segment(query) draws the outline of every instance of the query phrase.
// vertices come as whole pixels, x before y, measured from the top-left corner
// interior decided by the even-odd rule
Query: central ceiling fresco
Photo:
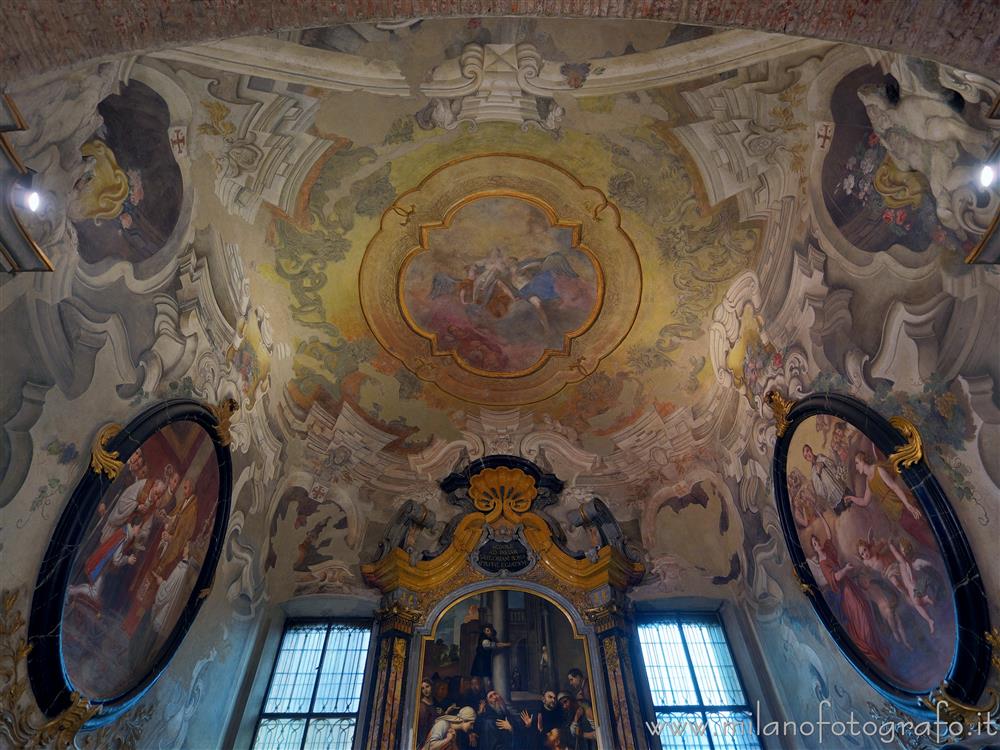
[[[620,226],[620,214],[599,189],[584,186],[565,171],[540,158],[506,154],[471,155],[437,169],[414,190],[402,194],[385,214],[379,231],[367,248],[360,276],[361,303],[366,319],[379,341],[418,378],[457,398],[487,404],[524,404],[544,400],[568,383],[585,379],[626,336],[635,319],[643,277],[633,244]]]

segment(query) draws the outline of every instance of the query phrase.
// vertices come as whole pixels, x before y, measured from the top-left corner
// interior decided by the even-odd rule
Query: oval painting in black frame
[[[885,419],[859,401],[835,394],[820,394],[797,401],[788,414],[788,426],[776,443],[773,478],[783,533],[797,574],[820,618],[846,657],[874,688],[899,707],[920,716],[931,713],[921,700],[947,681],[950,696],[970,704],[978,699],[986,683],[991,649],[983,636],[989,629],[988,607],[979,572],[965,535],[939,484],[922,459],[898,472],[889,457],[908,441]]]
[[[69,707],[74,693],[101,709],[84,727],[101,726],[132,706],[163,672],[187,632],[212,582],[228,522],[232,484],[231,454],[217,435],[218,420],[208,408],[193,399],[175,399],[152,405],[106,442],[106,450],[124,464],[114,480],[92,468],[77,485],[59,520],[44,559],[33,598],[29,626],[28,672],[38,705],[50,717]]]

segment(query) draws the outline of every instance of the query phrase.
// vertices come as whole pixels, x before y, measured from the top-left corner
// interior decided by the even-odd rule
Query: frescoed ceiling
[[[647,573],[632,598],[648,603],[675,596],[731,601],[752,620],[768,671],[797,676],[776,685],[790,717],[813,717],[817,699],[828,698],[842,717],[862,711],[864,686],[819,625],[791,572],[771,478],[778,428],[765,394],[842,393],[919,425],[927,458],[976,552],[986,591],[1000,591],[1000,570],[990,555],[1000,521],[1000,381],[999,189],[977,185],[976,169],[998,153],[1000,86],[982,49],[989,22],[962,38],[951,34],[959,13],[948,6],[931,25],[946,49],[983,60],[973,72],[874,48],[755,31],[633,20],[510,17],[431,18],[304,28],[231,39],[219,25],[201,45],[168,44],[0,86],[5,95],[0,139],[31,171],[42,209],[18,214],[56,270],[0,277],[0,426],[0,553],[11,581],[34,581],[54,525],[88,462],[93,438],[107,422],[126,424],[151,403],[183,395],[212,405],[234,398],[232,508],[218,572],[195,628],[158,687],[163,707],[161,746],[182,747],[186,732],[208,746],[224,745],[214,703],[201,700],[201,679],[237,685],[271,611],[370,615],[378,597],[361,576],[401,508],[418,508],[427,525],[405,542],[414,556],[438,542],[457,513],[436,482],[485,454],[516,454],[559,476],[566,488],[545,511],[580,555],[593,543],[573,520],[583,504],[600,497],[642,552]],[[845,20],[827,5],[817,27],[842,24],[898,50],[898,16]],[[86,49],[121,50],[136,13],[89,35]],[[773,21],[788,8],[756,3],[761,28],[802,28],[806,15]],[[703,12],[725,14],[732,5],[704,4]],[[231,12],[208,4],[185,13]],[[161,25],[179,10],[158,9]],[[264,27],[248,16],[239,29]]]
[[[729,280],[754,265],[765,234],[761,219],[742,217],[734,197],[710,205],[697,164],[671,127],[692,116],[681,98],[672,101],[662,82],[693,77],[686,56],[701,60],[699,75],[717,75],[719,53],[706,45],[708,29],[610,24],[599,34],[557,32],[555,24],[474,20],[419,24],[399,28],[345,27],[302,32],[298,40],[265,40],[280,61],[295,56],[265,99],[286,98],[281,106],[311,123],[283,124],[285,182],[263,191],[248,189],[251,173],[266,178],[267,140],[251,104],[263,79],[205,81],[206,98],[194,114],[200,148],[215,155],[214,189],[227,211],[264,228],[268,241],[240,247],[245,258],[259,251],[252,293],[285,328],[274,336],[293,347],[285,399],[302,413],[317,405],[334,415],[346,404],[402,455],[460,435],[457,415],[484,405],[532,405],[524,418],[558,425],[598,452],[613,448],[613,436],[655,413],[661,419],[685,403],[695,403],[713,379],[706,355],[707,320]],[[444,173],[423,201],[446,208],[470,199],[446,231],[425,229],[446,217],[414,205],[414,191],[443,166],[489,153],[495,157],[460,185]],[[822,46],[742,32],[727,32],[734,55],[760,60],[771,48]],[[215,63],[237,69],[258,40],[234,41],[212,48]],[[559,206],[545,221],[585,236],[583,251],[570,239],[542,238],[543,215]],[[550,387],[532,388],[523,374],[540,364],[562,371]],[[329,62],[337,64],[340,81],[305,87],[304,80]],[[432,331],[422,330],[408,306],[441,307]],[[425,230],[432,260],[402,264]],[[508,209],[482,201],[489,189],[509,192]],[[367,323],[399,306],[399,314],[372,333]],[[163,55],[207,62],[209,54],[201,49]],[[589,246],[596,229],[619,224],[621,229]],[[600,327],[598,350],[587,351],[586,337]],[[532,215],[510,213],[532,201],[540,202]],[[590,192],[570,193],[573,185],[590,186]],[[365,267],[387,277],[366,279]]]
[[[79,330],[120,337],[115,397],[132,410],[149,399],[188,393],[213,402],[233,394],[243,403],[233,430],[237,448],[256,460],[234,495],[240,520],[233,544],[250,561],[231,597],[252,602],[266,579],[275,597],[362,590],[357,569],[402,501],[415,498],[449,516],[434,483],[466,459],[506,451],[540,461],[568,482],[562,514],[587,495],[603,496],[650,555],[652,586],[668,592],[690,574],[710,588],[740,581],[769,596],[754,559],[774,543],[765,518],[744,526],[767,482],[766,444],[774,429],[763,395],[770,388],[800,393],[836,383],[867,399],[891,386],[916,395],[953,350],[942,384],[968,414],[975,399],[953,385],[957,377],[1000,378],[998,364],[944,337],[948,330],[967,330],[992,303],[989,270],[964,266],[963,259],[986,241],[1000,195],[969,189],[963,177],[995,144],[997,85],[984,77],[883,52],[790,36],[652,22],[471,18],[340,25],[177,47],[98,65],[14,94],[33,128],[15,142],[50,195],[70,197],[30,222],[76,295],[56,312],[60,291],[32,309],[36,330],[64,330],[22,355],[28,382],[55,382],[73,399],[91,387],[78,366],[108,368]],[[5,420],[21,412],[23,392],[4,394]],[[700,560],[693,539],[721,540]],[[934,331],[936,349],[918,338],[914,326]],[[14,430],[11,455],[31,448]],[[148,310],[106,324],[122,309]]]

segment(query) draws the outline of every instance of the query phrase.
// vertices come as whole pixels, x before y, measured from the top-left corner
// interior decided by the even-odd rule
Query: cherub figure
[[[897,561],[902,589],[910,603],[927,623],[931,634],[935,633],[935,622],[927,610],[927,606],[932,606],[935,602],[928,592],[932,582],[930,571],[934,569],[932,563],[922,558],[914,557],[912,547],[904,540],[900,540],[898,544],[891,542],[887,543],[889,550]]]
[[[930,562],[922,558],[914,558],[910,545],[904,541],[891,542],[883,539],[875,539],[873,530],[869,532],[868,538],[858,541],[858,554],[864,564],[882,575],[908,602],[927,624],[931,635],[935,632],[936,623],[926,608],[934,603],[928,591],[933,582],[930,572],[934,568]]]

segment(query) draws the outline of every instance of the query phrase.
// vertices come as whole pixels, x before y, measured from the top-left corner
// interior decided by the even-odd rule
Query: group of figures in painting
[[[416,716],[415,750],[593,750],[597,747],[593,697],[587,675],[578,665],[561,670],[567,663],[585,665],[582,642],[572,636],[571,625],[559,609],[541,598],[521,592],[490,592],[486,597],[503,596],[506,640],[501,640],[493,624],[480,619],[485,603],[450,608],[436,625],[436,638],[427,641],[424,651],[422,677]]]
[[[430,252],[413,259],[405,276],[404,295],[408,311],[418,326],[434,336],[440,351],[452,351],[467,365],[490,372],[518,372],[534,365],[546,350],[562,351],[565,337],[583,327],[594,308],[598,296],[593,263],[585,253],[573,246],[570,230],[551,227],[540,209],[522,200],[498,197],[477,200],[462,209],[448,228],[432,233]]]
[[[948,671],[955,643],[955,614],[946,567],[930,525],[920,505],[890,463],[865,434],[845,420],[827,413],[806,418],[796,429],[789,447],[787,480],[789,500],[800,544],[821,591],[856,651],[891,683],[905,690],[920,691],[932,689]]]
[[[73,687],[92,699],[111,699],[127,690],[151,669],[185,607],[204,563],[212,532],[219,489],[219,473],[212,438],[195,422],[183,421],[168,425],[134,450],[99,504],[80,543],[72,569],[66,595],[62,641],[63,658]]]

